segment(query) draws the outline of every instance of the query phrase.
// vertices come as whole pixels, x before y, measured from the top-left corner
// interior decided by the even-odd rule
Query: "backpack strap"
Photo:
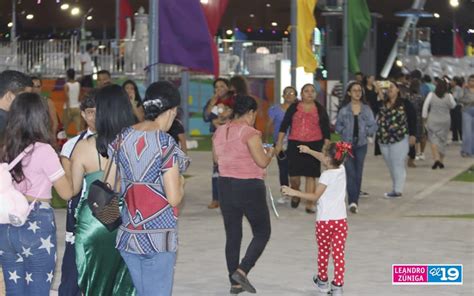
[[[28,153],[33,149],[34,145],[35,144],[31,144],[22,151],[13,161],[9,163],[8,168],[9,171],[13,169],[26,155]]]

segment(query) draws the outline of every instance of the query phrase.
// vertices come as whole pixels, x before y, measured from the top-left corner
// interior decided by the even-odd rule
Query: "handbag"
[[[99,221],[111,232],[118,228],[122,223],[119,206],[120,193],[116,193],[119,169],[117,164],[114,187],[113,189],[107,180],[112,165],[115,159],[117,152],[120,148],[121,136],[120,136],[118,148],[114,152],[109,166],[106,171],[103,180],[96,180],[90,185],[87,200],[90,208],[94,217]]]
[[[33,149],[33,145],[30,145],[10,163],[0,163],[0,186],[0,200],[1,204],[0,211],[0,224],[9,224],[18,227],[24,225],[35,203],[35,202],[29,204],[25,196],[13,186],[13,177],[10,171]]]

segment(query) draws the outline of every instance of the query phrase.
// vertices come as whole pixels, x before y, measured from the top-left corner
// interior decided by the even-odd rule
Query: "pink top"
[[[218,159],[219,175],[223,177],[229,177],[241,179],[264,179],[265,170],[257,166],[250,153],[247,143],[250,138],[255,135],[261,136],[261,132],[247,125],[233,123],[231,122],[218,127],[213,137],[213,144],[215,153]]]
[[[305,112],[303,108],[303,104],[297,104],[297,110],[293,116],[291,126],[290,133],[288,139],[293,140],[304,142],[312,142],[321,140],[323,137],[321,129],[319,123],[319,116],[318,111],[316,106],[313,106],[309,112]]]
[[[51,189],[54,182],[63,176],[65,173],[61,165],[57,154],[51,145],[43,143],[37,142],[34,145],[34,149],[26,156],[22,159],[22,168],[25,179],[18,184],[14,182],[14,185],[16,189],[26,195],[34,198],[51,199],[52,197]]]

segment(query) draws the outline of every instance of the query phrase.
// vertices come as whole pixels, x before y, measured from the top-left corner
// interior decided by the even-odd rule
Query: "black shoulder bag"
[[[121,144],[121,136],[120,134],[119,144],[112,156],[110,164],[105,173],[103,180],[96,180],[90,185],[87,200],[90,208],[94,217],[98,220],[111,232],[118,228],[122,223],[119,206],[119,202],[120,194],[116,192],[119,170],[117,165],[114,188],[112,189],[111,185],[107,181],[110,170]]]

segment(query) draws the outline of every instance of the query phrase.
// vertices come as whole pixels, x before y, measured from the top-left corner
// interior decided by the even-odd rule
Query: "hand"
[[[270,157],[270,158],[274,156],[275,154],[275,148],[271,147],[264,147],[264,148],[266,155]]]
[[[210,103],[210,105],[214,106],[216,103],[218,99],[217,95],[215,95],[211,98]]]
[[[304,145],[299,145],[298,148],[300,153],[304,153],[308,154],[312,151],[308,146]]]
[[[274,153],[275,155],[279,155],[280,153],[283,149],[283,148],[282,144],[277,143],[277,144],[274,149]]]
[[[281,189],[281,193],[287,196],[295,196],[297,191],[287,186],[282,186]]]
[[[414,136],[410,136],[409,139],[409,145],[412,146],[416,145],[416,137]]]

